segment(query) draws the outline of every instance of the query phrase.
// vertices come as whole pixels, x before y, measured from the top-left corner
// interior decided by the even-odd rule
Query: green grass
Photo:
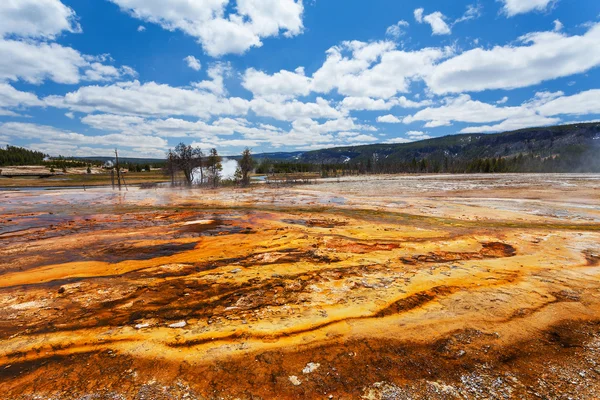
[[[11,187],[62,187],[93,186],[104,186],[111,185],[111,179],[110,174],[67,174],[55,177],[42,179],[40,178],[0,178],[0,187],[10,188]],[[130,173],[125,174],[125,180],[128,185],[137,185],[145,183],[156,183],[169,181],[169,178],[164,176],[161,171],[152,171],[148,172]]]

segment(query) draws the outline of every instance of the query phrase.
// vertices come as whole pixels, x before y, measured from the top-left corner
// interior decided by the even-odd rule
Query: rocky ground
[[[600,175],[504,175],[500,176],[379,177],[330,180],[314,185],[280,188],[262,186],[244,190],[194,191],[159,189],[113,192],[107,189],[0,192],[0,391],[5,399],[293,399],[298,398],[365,399],[595,399],[600,390]]]

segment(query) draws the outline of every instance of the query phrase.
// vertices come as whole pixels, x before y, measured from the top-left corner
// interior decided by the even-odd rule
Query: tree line
[[[174,149],[169,149],[163,169],[165,173],[171,178],[171,184],[175,185],[177,176],[183,177],[184,184],[188,186],[196,185],[203,186],[218,187],[222,182],[223,159],[218,153],[217,149],[213,148],[206,154],[198,147],[193,147],[180,142]],[[233,182],[242,186],[246,186],[250,184],[250,174],[254,168],[254,162],[249,148],[246,148],[241,154],[235,174],[233,178]]]
[[[102,165],[100,162],[94,161],[91,162],[73,158],[66,158],[61,156],[47,160],[43,164],[53,173],[59,170],[66,174],[67,168],[82,168],[87,167],[88,173],[91,173],[91,166],[98,166]]]
[[[61,156],[50,158],[49,155],[39,151],[35,151],[19,147],[7,145],[6,148],[0,148],[0,166],[30,166],[35,165],[47,167],[51,172],[60,171],[66,172],[67,168],[87,167],[89,168],[93,165],[102,165],[98,162],[94,162],[84,161],[73,158],[68,158]]]
[[[149,172],[153,169],[153,165],[147,163],[145,164],[133,163],[131,162],[121,163],[121,167],[126,170],[130,172]]]
[[[256,166],[256,174],[318,173],[323,177],[333,177],[353,175],[378,174],[395,174],[399,173],[416,174],[441,173],[459,174],[470,173],[551,173],[586,172],[600,172],[600,158],[591,152],[579,153],[581,154],[569,153],[548,157],[544,157],[531,154],[522,154],[510,157],[486,157],[470,159],[464,159],[448,157],[441,158],[413,157],[411,161],[387,160],[381,160],[376,156],[339,163],[314,162],[276,161],[264,159]]]
[[[7,145],[5,149],[0,147],[0,166],[13,166],[36,165],[44,165],[44,159],[49,156],[41,152],[30,150],[23,148]]]

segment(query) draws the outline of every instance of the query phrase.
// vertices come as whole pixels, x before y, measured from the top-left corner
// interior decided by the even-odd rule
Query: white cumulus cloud
[[[64,31],[76,33],[81,32],[81,28],[77,22],[75,13],[71,8],[66,6],[58,0],[4,0],[0,2],[0,37],[10,34],[20,37],[27,38],[37,38],[52,39]]]
[[[33,93],[20,91],[5,83],[0,83],[0,115],[5,116],[19,116],[14,110],[24,109],[26,108],[44,106],[44,103]]]
[[[72,48],[62,46],[56,43],[38,42],[0,39],[0,80],[23,80],[29,83],[40,84],[47,79],[58,83],[67,84],[76,84],[83,80],[96,81],[106,81],[136,74],[134,70],[128,67],[117,68],[113,66],[103,64],[97,60],[106,58],[87,56]]]
[[[294,72],[283,70],[270,75],[252,68],[246,70],[244,74],[242,83],[243,87],[253,93],[254,97],[270,98],[275,100],[293,98],[300,96],[305,96],[309,94],[312,80],[305,76],[304,69],[300,66]]]
[[[218,62],[212,64],[208,69],[207,73],[210,79],[198,82],[191,83],[196,88],[208,91],[218,96],[224,96],[227,92],[224,83],[224,79],[231,74],[232,69],[229,63],[222,62]]]
[[[418,8],[414,10],[414,15],[415,19],[418,23],[422,23],[423,21],[424,8]]]
[[[118,114],[149,116],[160,116],[183,115],[201,117],[209,117],[213,115],[245,115],[249,108],[249,101],[239,98],[223,98],[205,90],[180,88],[153,82],[148,82],[143,84],[138,81],[132,81],[103,86],[84,86],[63,96],[49,96],[44,99],[47,104],[54,107],[87,113],[100,112]]]
[[[447,35],[451,34],[451,29],[445,21],[446,17],[440,12],[438,11],[423,17],[423,21],[427,23],[431,26],[433,35]]]
[[[34,142],[27,147],[42,149],[45,152],[55,155],[61,154],[61,151],[66,151],[70,154],[77,154],[80,146],[100,146],[105,147],[104,154],[109,154],[114,148],[114,144],[116,143],[125,148],[129,148],[131,152],[147,152],[152,151],[164,154],[168,144],[166,140],[155,136],[150,136],[135,134],[127,134],[85,135],[80,133],[64,130],[50,126],[31,123],[8,122],[0,124],[0,135],[5,135],[9,137],[14,137],[30,139]],[[91,150],[95,153],[99,149],[96,147],[96,150]]]
[[[191,55],[190,55],[186,57],[185,56],[184,60],[188,66],[190,68],[196,71],[200,71],[201,67],[201,62],[195,57]]]
[[[592,89],[570,96],[559,96],[551,99],[538,107],[539,112],[544,115],[552,116],[561,115],[575,115],[600,114],[600,89]]]
[[[386,31],[386,35],[390,36],[395,39],[397,39],[406,34],[405,27],[406,29],[409,25],[408,21],[403,20],[401,20],[395,24],[388,27]]]
[[[549,8],[557,0],[498,0],[504,3],[503,10],[506,15],[510,17],[520,14],[527,13],[533,11],[543,11]]]
[[[564,26],[560,20],[557,19],[553,21],[554,27],[554,31],[556,32],[560,32],[563,28]]]
[[[377,117],[377,122],[382,123],[401,123],[402,121],[397,117],[391,114],[386,115]]]
[[[441,12],[437,11],[427,15],[424,15],[424,8],[419,8],[414,10],[414,14],[415,20],[419,23],[426,23],[431,26],[433,35],[447,35],[451,33],[451,29],[446,22],[446,18]]]
[[[475,19],[479,18],[482,14],[482,9],[483,7],[479,4],[472,4],[467,6],[467,10],[463,16],[454,21],[453,25]]]
[[[342,95],[356,97],[390,98],[400,92],[404,93],[409,92],[409,88],[412,81],[426,74],[430,73],[434,62],[448,55],[451,50],[447,49],[426,48],[415,51],[397,50],[395,44],[387,41],[368,43],[356,42],[345,42],[328,50],[326,60],[322,66],[313,74],[312,91],[320,93],[327,93],[335,89]]]
[[[302,19],[304,8],[301,0],[237,0],[237,6],[234,12],[227,13],[230,0],[109,0],[118,5],[124,11],[141,20],[157,24],[169,31],[179,30],[197,39],[208,55],[216,57],[231,53],[238,54],[243,53],[252,47],[261,47],[263,38],[276,37],[281,33],[288,38],[302,33],[304,28]]]
[[[595,24],[583,35],[568,36],[557,32],[537,32],[521,37],[519,45],[496,46],[490,49],[478,48],[466,51],[435,66],[432,73],[425,77],[425,81],[435,94],[460,93],[467,91],[481,91],[491,89],[512,89],[530,86],[548,80],[584,72],[600,64],[600,24]]]
[[[518,106],[500,106],[501,102],[497,102],[496,105],[474,100],[467,95],[463,95],[445,99],[443,105],[436,107],[429,107],[403,119],[403,122],[408,124],[419,121],[426,122],[425,127],[447,126],[456,122],[487,125],[470,126],[461,130],[462,133],[479,133],[507,131],[529,127],[553,125],[560,123],[562,115],[577,116],[600,114],[600,89],[592,89],[590,90],[567,96],[562,91],[554,92],[539,92],[531,99]]]

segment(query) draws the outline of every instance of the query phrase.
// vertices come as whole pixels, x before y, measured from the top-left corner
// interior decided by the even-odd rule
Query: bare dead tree
[[[177,171],[176,159],[175,155],[171,149],[168,150],[166,163],[164,169],[164,173],[169,176],[170,176],[171,180],[171,185],[174,186],[175,182],[175,175]]]

